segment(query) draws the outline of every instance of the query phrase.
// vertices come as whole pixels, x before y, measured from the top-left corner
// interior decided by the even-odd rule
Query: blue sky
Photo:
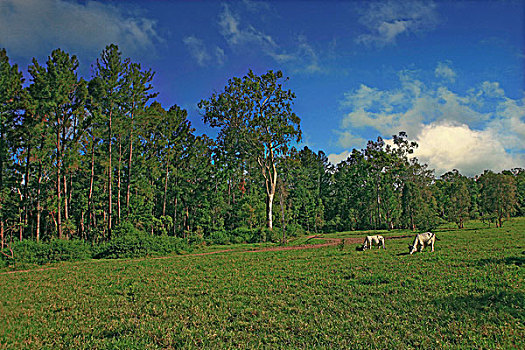
[[[301,145],[325,152],[333,163],[343,160],[352,148],[365,148],[367,140],[381,136],[387,140],[400,131],[406,131],[410,139],[419,142],[417,157],[435,170],[437,176],[455,168],[470,176],[481,173],[484,169],[500,170],[525,166],[525,3],[521,1],[197,1],[88,1],[63,0],[0,0],[0,47],[5,47],[11,59],[25,70],[34,56],[42,65],[52,50],[59,47],[80,58],[82,75],[90,78],[90,66],[108,43],[117,43],[126,56],[157,73],[153,84],[165,109],[176,103],[188,110],[191,121],[198,133],[214,134],[202,122],[196,106],[197,102],[224,88],[229,78],[245,75],[249,68],[260,74],[270,70],[282,70],[290,79],[285,86],[296,92],[294,111],[302,118],[303,141]]]

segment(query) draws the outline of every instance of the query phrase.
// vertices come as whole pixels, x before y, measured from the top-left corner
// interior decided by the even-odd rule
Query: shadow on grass
[[[397,256],[405,256],[409,255],[409,252],[402,252],[404,253],[399,253],[395,255]]]
[[[513,265],[522,266],[525,262],[525,257],[509,257],[505,258],[495,258],[481,259],[478,261],[478,265],[483,266],[490,264],[498,264]]]
[[[515,318],[522,318],[525,307],[525,294],[522,292],[511,292],[503,291],[501,292],[487,292],[480,296],[452,297],[436,300],[436,304],[444,309],[452,311],[458,311],[470,313],[482,314],[488,311],[496,312],[499,315],[508,314]]]

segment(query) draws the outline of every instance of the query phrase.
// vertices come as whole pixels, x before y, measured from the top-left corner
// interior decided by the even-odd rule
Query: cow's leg
[[[432,242],[431,245],[431,252],[434,252],[434,242]]]

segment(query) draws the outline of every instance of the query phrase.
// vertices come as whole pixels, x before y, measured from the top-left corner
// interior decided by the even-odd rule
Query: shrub
[[[91,258],[92,253],[91,248],[88,244],[81,240],[64,240],[54,239],[49,242],[49,251],[48,256],[49,262],[68,261],[74,261],[85,260]]]
[[[149,256],[155,256],[168,254],[174,252],[178,253],[189,248],[182,238],[164,236],[153,236],[135,228],[130,224],[122,225],[117,235],[109,241],[98,247],[94,258],[104,258],[108,259],[123,258],[135,258]]]
[[[278,242],[281,237],[281,231],[279,228],[275,227],[271,230],[265,227],[264,228],[260,228],[256,230],[251,240],[252,243],[261,242]]]
[[[254,230],[250,228],[244,227],[238,227],[231,231],[231,239],[233,243],[243,243],[252,242],[254,235]]]
[[[224,231],[215,231],[210,234],[210,235],[207,239],[207,240],[210,244],[223,245],[227,245],[231,243],[230,236]]]
[[[296,237],[305,233],[305,232],[304,228],[300,225],[291,223],[286,226],[286,235],[289,237]]]
[[[42,242],[38,242],[30,240],[25,240],[21,241],[16,241],[11,244],[11,247],[13,251],[13,263],[23,263],[44,264],[48,262],[48,256],[49,248],[48,244]]]
[[[240,236],[233,236],[231,239],[231,243],[236,244],[240,244],[249,242],[249,240],[247,240]]]
[[[13,251],[13,259],[3,255],[4,264],[15,263],[43,264],[63,261],[75,261],[87,259],[91,257],[91,249],[89,245],[82,241],[78,240],[64,240],[54,239],[48,242],[38,242],[30,240],[17,241],[12,243],[11,247]]]
[[[112,230],[112,237],[120,237],[130,235],[139,235],[142,231],[136,228],[135,227],[131,222],[123,222],[119,224]]]

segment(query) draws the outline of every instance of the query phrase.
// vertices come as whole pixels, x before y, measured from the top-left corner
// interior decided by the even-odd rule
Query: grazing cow
[[[367,236],[362,246],[362,250],[371,249],[372,249],[373,245],[375,245],[381,248],[385,249],[385,240],[383,236],[379,235],[375,235],[373,236]]]
[[[412,245],[409,245],[409,251],[410,255],[414,253],[416,250],[420,252],[427,246],[431,246],[431,251],[434,252],[434,244],[436,239],[436,235],[435,234],[430,232],[425,232],[427,233],[417,234],[415,237],[414,241]]]

